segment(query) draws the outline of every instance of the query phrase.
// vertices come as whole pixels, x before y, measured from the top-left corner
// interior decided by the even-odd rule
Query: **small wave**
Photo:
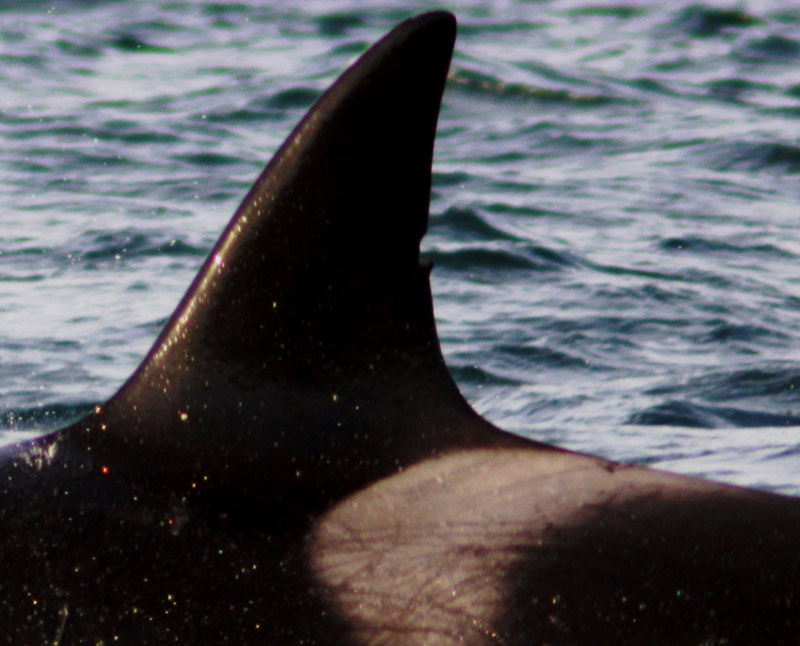
[[[489,33],[494,35],[505,34],[520,32],[528,32],[539,27],[540,23],[529,21],[523,19],[513,20],[508,20],[503,18],[498,20],[486,19],[476,21],[464,22],[458,25],[458,32],[460,36],[465,36],[475,34]]]
[[[763,38],[750,41],[733,53],[732,58],[751,63],[783,63],[800,58],[800,42],[784,36],[771,35]]]
[[[736,341],[751,343],[759,340],[765,343],[767,339],[782,343],[790,340],[789,336],[776,330],[760,325],[736,324],[716,319],[707,324],[713,327],[703,338],[699,339],[699,343],[725,343]]]
[[[130,229],[106,232],[88,231],[81,238],[88,240],[80,248],[71,252],[71,256],[76,258],[93,261],[119,260],[123,258],[129,259],[139,257],[167,255],[172,256],[200,256],[205,254],[205,249],[199,249],[180,240],[174,239],[165,240],[162,234],[153,235]]]
[[[102,55],[102,50],[95,45],[84,41],[62,39],[56,40],[55,44],[63,55],[84,58],[95,58]]]
[[[115,109],[120,108],[125,109],[137,104],[136,100],[128,99],[118,99],[105,99],[93,100],[86,103],[86,107],[90,109],[103,109],[108,108]]]
[[[594,133],[588,134],[571,131],[567,124],[546,121],[542,121],[531,125],[519,131],[519,136],[525,136],[530,135],[535,138],[534,150],[530,149],[531,144],[527,143],[523,156],[519,159],[550,159],[577,154],[583,156],[590,154],[595,150],[599,153],[605,155],[622,150],[625,144],[623,138]],[[514,150],[510,152],[516,153],[520,151]]]
[[[314,19],[318,27],[319,33],[325,36],[341,36],[348,33],[352,29],[360,27],[364,25],[363,12],[337,12],[319,16]]]
[[[110,45],[123,52],[148,53],[172,53],[175,51],[171,48],[160,46],[149,43],[139,36],[130,32],[119,33],[109,41]]]
[[[473,70],[459,69],[448,77],[448,82],[471,95],[507,99],[525,99],[537,102],[569,105],[573,107],[594,107],[617,103],[622,99],[608,95],[586,93],[564,88],[550,88],[505,81]]]
[[[491,213],[502,214],[509,214],[518,216],[533,217],[555,217],[559,219],[569,218],[572,214],[565,212],[552,210],[526,205],[517,205],[504,202],[491,202],[480,207]]]
[[[567,10],[566,14],[570,16],[577,17],[585,16],[590,17],[605,17],[621,19],[629,19],[645,15],[647,12],[646,8],[633,6],[629,4],[614,4],[608,5],[590,4]]]
[[[666,304],[673,305],[684,302],[689,297],[685,290],[669,290],[658,284],[648,282],[631,285],[603,285],[590,288],[592,301],[603,302],[611,302],[622,305],[629,311],[633,308],[649,307]]]
[[[779,142],[745,142],[740,141],[711,144],[705,147],[705,154],[709,156],[708,164],[716,170],[725,171],[731,170],[770,171],[785,174],[795,174],[800,173],[800,147],[791,144]]]
[[[246,124],[252,122],[263,124],[264,120],[274,119],[279,116],[276,111],[263,108],[263,102],[258,105],[251,106],[243,108],[206,111],[205,116],[206,120],[211,123],[219,123],[227,126],[235,123],[242,124]]]
[[[283,118],[287,112],[306,109],[320,97],[320,91],[312,87],[292,87],[276,92],[266,99],[260,97],[249,102],[246,106],[233,109],[223,108],[204,111],[204,120],[213,123],[225,124],[226,127],[235,123],[245,124],[253,122],[263,124],[264,121],[273,121]]]
[[[67,117],[63,118],[51,116],[32,118],[7,112],[2,115],[2,121],[14,127],[4,132],[4,136],[17,140],[37,139],[43,137],[54,137],[77,138],[87,135],[87,129],[79,124],[75,118]]]
[[[748,27],[762,23],[760,19],[742,10],[717,8],[704,5],[693,5],[682,10],[675,19],[674,23],[679,29],[695,36],[715,36],[726,30]]]
[[[44,274],[38,274],[16,275],[4,273],[0,273],[0,282],[12,283],[17,282],[41,282],[48,277]]]
[[[222,15],[226,16],[234,14],[242,15],[250,13],[253,9],[252,5],[244,3],[228,2],[208,2],[199,6],[203,14],[211,16],[217,16]]]
[[[800,456],[800,444],[798,444],[788,448],[778,451],[764,459],[774,460],[772,459],[783,459],[783,458]]]
[[[10,267],[15,261],[18,266],[36,269],[35,273],[16,274],[12,273],[0,274],[0,280],[7,282],[38,281],[48,277],[41,272],[44,267],[59,268],[66,266],[83,265],[87,268],[96,268],[98,262],[114,262],[156,256],[203,258],[207,252],[206,247],[196,247],[179,238],[169,237],[169,232],[164,230],[146,231],[130,229],[107,231],[88,230],[77,238],[57,247],[27,246],[23,244],[12,247],[6,246],[0,250],[5,266]]]
[[[615,265],[610,265],[584,260],[583,264],[587,267],[596,271],[614,276],[633,276],[657,280],[684,280],[684,276],[673,274],[669,274],[656,271],[640,269]]]
[[[702,405],[689,401],[670,400],[633,414],[626,420],[626,424],[680,426],[698,428],[713,428],[736,427],[740,428],[786,426],[800,425],[800,417],[789,413],[778,414],[754,410],[747,410],[738,408]]]
[[[176,155],[171,158],[173,159],[195,165],[209,167],[214,167],[239,164],[242,161],[237,157],[218,153],[206,152],[201,152],[192,154]]]
[[[306,109],[318,99],[321,93],[317,89],[308,87],[294,87],[277,92],[268,98],[267,104],[270,108],[283,111],[295,109]]]
[[[458,171],[454,172],[449,172],[433,171],[432,182],[434,187],[458,186],[467,182],[472,178],[468,173]]]
[[[482,241],[510,241],[519,242],[520,239],[493,226],[472,209],[450,208],[438,217],[430,218],[429,232],[441,232],[452,239]]]
[[[36,70],[40,70],[44,69],[45,63],[43,57],[36,55],[3,53],[4,54],[0,54],[0,63],[6,64],[10,66],[18,66],[25,65]]]
[[[476,365],[453,365],[449,364],[448,369],[456,382],[470,386],[510,386],[519,385],[520,382],[491,372],[484,368]]]
[[[655,387],[646,391],[646,394],[655,395],[682,393],[690,397],[716,401],[741,400],[747,398],[766,398],[773,401],[780,400],[800,403],[800,369],[794,367],[756,368],[744,369],[731,372],[711,372],[693,378],[682,384]]]
[[[50,187],[58,187],[65,181],[64,176],[78,177],[78,181],[85,182],[85,177],[100,170],[118,169],[124,167],[132,167],[136,165],[132,158],[112,152],[108,152],[52,147],[31,148],[28,153],[30,157],[36,159],[38,164],[44,165],[56,178],[51,181]]]
[[[726,78],[724,79],[716,79],[709,81],[703,85],[707,91],[708,95],[715,99],[732,103],[741,103],[745,102],[747,93],[760,92],[768,92],[773,93],[781,90],[779,87],[768,83],[761,82],[746,78]]]
[[[544,366],[553,369],[590,369],[595,370],[599,367],[582,358],[561,351],[546,347],[526,345],[519,346],[518,345],[502,345],[497,348],[498,352],[509,357],[522,360],[527,364],[535,364],[540,367]]]
[[[650,94],[678,97],[681,93],[672,87],[668,82],[655,78],[647,76],[642,76],[621,81],[622,84],[630,88],[634,91],[639,91]],[[691,67],[695,62],[688,59],[684,61],[655,64],[654,69],[662,72],[666,71],[671,72],[684,67]]]
[[[481,272],[485,272],[488,276],[496,272],[533,271],[557,271],[576,264],[569,256],[543,246],[513,245],[500,248],[483,246],[472,247],[461,246],[455,249],[433,249],[424,254],[427,259],[433,261],[435,267],[448,271],[470,273],[476,280]],[[498,279],[494,275],[493,282]]]
[[[141,124],[128,120],[117,119],[107,121],[100,127],[90,131],[85,130],[80,134],[87,134],[101,141],[117,141],[135,144],[150,143],[163,144],[182,143],[182,138],[175,134],[162,129],[157,130],[150,128],[144,129]]]
[[[448,251],[440,250],[432,250],[424,253],[426,260],[431,260],[436,268],[456,272],[479,272],[484,271],[488,274],[494,271],[512,271],[533,270],[539,268],[535,262],[518,252],[499,249],[481,248],[462,248]]]
[[[364,52],[372,44],[366,40],[356,39],[340,43],[338,43],[328,51],[327,55],[332,61],[342,57],[351,58]]]
[[[658,244],[660,249],[672,252],[687,252],[705,254],[713,253],[730,254],[762,255],[773,258],[780,258],[793,259],[796,255],[771,244],[758,244],[736,243],[712,239],[700,236],[684,236],[680,237],[672,237],[661,240]]]

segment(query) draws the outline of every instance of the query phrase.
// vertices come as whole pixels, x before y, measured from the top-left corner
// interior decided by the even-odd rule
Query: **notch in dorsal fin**
[[[308,474],[307,488],[324,492],[328,499],[450,447],[495,442],[506,437],[474,414],[457,391],[441,357],[433,316],[427,268],[419,266],[419,244],[427,225],[433,144],[441,97],[455,38],[455,19],[439,11],[405,21],[369,50],[321,97],[288,138],[251,189],[142,365],[85,429],[109,451],[121,447],[119,460],[146,462],[149,469],[183,478],[212,473],[217,480],[250,478],[252,484],[298,481],[298,474]]]

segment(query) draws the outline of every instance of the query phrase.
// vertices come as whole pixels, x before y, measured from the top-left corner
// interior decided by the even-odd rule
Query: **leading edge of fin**
[[[311,108],[257,179],[142,365],[99,413],[79,422],[85,440],[127,466],[187,479],[211,473],[221,482],[235,472],[237,487],[249,473],[254,487],[285,480],[300,488],[297,473],[315,473],[308,486],[335,496],[451,447],[492,442],[505,435],[477,416],[463,400],[444,364],[436,333],[427,268],[419,266],[419,244],[427,225],[433,145],[440,104],[455,38],[455,18],[439,11],[405,21],[365,53]]]

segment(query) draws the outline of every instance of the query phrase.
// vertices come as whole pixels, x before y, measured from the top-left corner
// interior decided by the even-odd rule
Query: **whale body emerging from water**
[[[455,20],[448,13],[429,13],[404,22],[368,51],[319,99],[276,154],[244,200],[143,363],[118,393],[83,420],[44,437],[6,448],[0,460],[0,641],[9,644],[322,644],[326,645],[741,644],[800,644],[800,500],[615,463],[529,441],[503,432],[477,415],[461,397],[443,362],[435,329],[428,268],[419,264],[419,243],[426,229],[434,137],[439,107],[455,36]]]

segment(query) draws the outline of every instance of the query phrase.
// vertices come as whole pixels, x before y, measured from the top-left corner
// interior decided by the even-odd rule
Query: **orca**
[[[0,634],[6,644],[287,644],[354,645],[795,644],[800,641],[800,500],[612,462],[524,439],[498,429],[474,412],[460,394],[443,361],[435,326],[428,267],[419,261],[419,244],[426,231],[435,129],[455,36],[454,16],[436,11],[403,22],[364,54],[311,108],[257,179],[143,362],[116,394],[82,420],[46,436],[3,448],[0,458]]]

